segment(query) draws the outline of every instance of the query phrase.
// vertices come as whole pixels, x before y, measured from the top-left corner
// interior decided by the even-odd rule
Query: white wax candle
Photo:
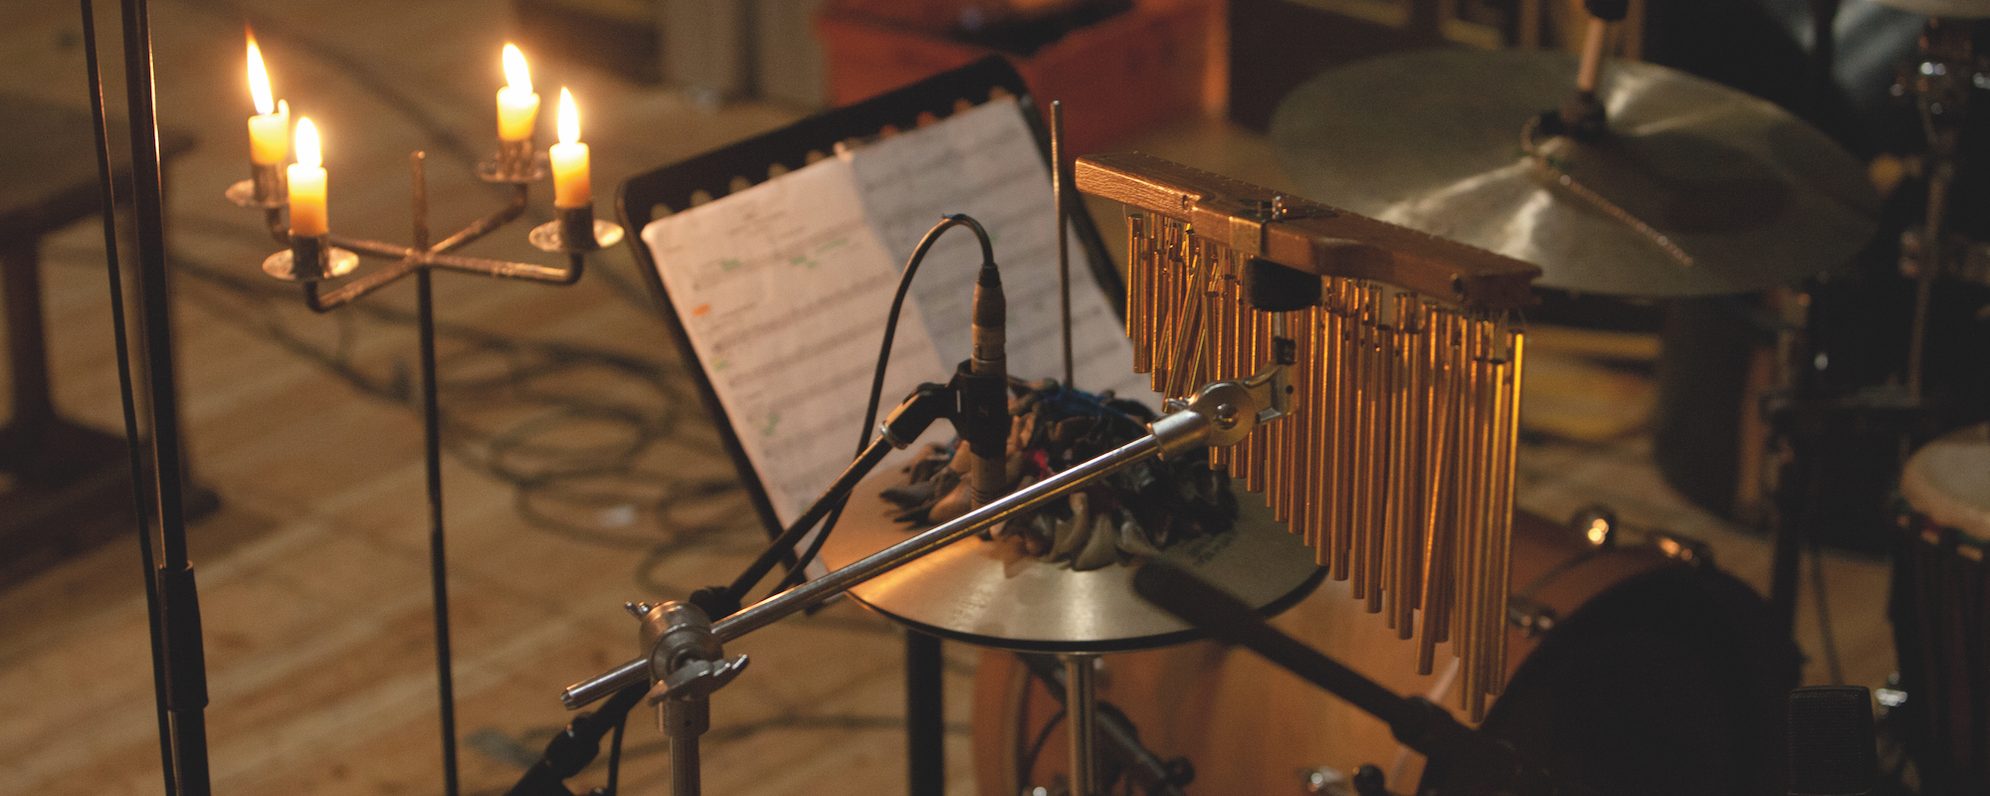
[[[580,142],[578,113],[571,93],[562,86],[557,121],[559,143],[550,147],[549,153],[554,179],[555,206],[559,208],[577,208],[591,205],[591,182],[588,145]]]
[[[290,234],[297,237],[313,237],[327,234],[329,230],[327,207],[327,171],[322,165],[321,143],[315,124],[307,117],[300,117],[296,130],[296,142],[297,162],[288,166]]]
[[[286,101],[279,101],[275,112],[253,115],[248,121],[250,135],[252,164],[265,166],[281,165],[289,153],[289,109]]]
[[[248,66],[247,71],[250,89],[256,112],[248,121],[252,163],[265,166],[278,165],[289,155],[289,116],[287,103],[273,100],[273,92],[258,45],[251,34],[247,42]]]
[[[503,47],[502,58],[507,84],[497,91],[497,103],[499,135],[501,140],[513,142],[532,139],[540,103],[539,97],[533,90],[528,66],[522,53],[514,44],[508,43]]]

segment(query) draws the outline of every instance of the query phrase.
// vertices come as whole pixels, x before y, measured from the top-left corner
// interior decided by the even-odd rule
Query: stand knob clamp
[[[668,601],[652,606],[640,603],[629,604],[632,613],[640,612],[642,644],[647,650],[653,685],[645,697],[645,703],[660,707],[659,729],[673,739],[702,735],[709,727],[709,697],[738,677],[746,668],[750,659],[744,655],[727,659],[706,612],[687,602]]]

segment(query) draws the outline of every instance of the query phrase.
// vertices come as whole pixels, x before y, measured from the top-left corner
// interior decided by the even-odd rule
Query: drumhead
[[[1980,424],[1945,435],[1917,450],[1903,470],[1900,487],[1902,495],[1912,509],[1936,524],[1968,534],[1980,542],[1990,542],[1990,424]]]
[[[1775,791],[1781,773],[1779,744],[1785,693],[1796,682],[1798,659],[1794,645],[1774,632],[1765,606],[1745,584],[1709,568],[1674,566],[1642,573],[1588,602],[1576,614],[1559,622],[1521,666],[1481,726],[1564,778],[1606,794],[1761,794]],[[1424,786],[1446,794],[1485,777],[1484,771],[1439,768],[1435,761],[1426,770]]]

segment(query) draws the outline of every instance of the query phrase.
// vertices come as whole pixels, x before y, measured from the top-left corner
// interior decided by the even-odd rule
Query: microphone
[[[1791,690],[1787,704],[1787,795],[1792,796],[1865,796],[1874,790],[1878,767],[1873,715],[1868,689],[1861,686],[1812,686]]]
[[[1006,303],[998,269],[992,259],[983,263],[974,287],[971,326],[971,356],[967,366],[969,378],[964,379],[961,400],[961,435],[968,442],[970,457],[969,495],[974,508],[985,505],[1006,493],[1006,469],[1009,421],[1005,340]]]

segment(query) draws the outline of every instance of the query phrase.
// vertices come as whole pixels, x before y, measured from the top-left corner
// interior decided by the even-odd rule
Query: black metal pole
[[[943,796],[945,789],[944,732],[944,694],[942,686],[941,640],[914,630],[908,630],[905,645],[906,723],[910,793],[914,796]]]
[[[161,543],[158,576],[161,630],[167,673],[167,701],[173,745],[173,772],[180,795],[207,796],[210,790],[204,719],[207,696],[197,583],[188,552],[183,504],[184,487],[182,446],[178,417],[165,254],[162,183],[147,0],[122,0],[125,65],[131,142],[137,261],[141,292],[141,328],[145,334],[154,486]]]
[[[436,381],[437,377],[431,275],[426,268],[416,274],[418,296],[425,445],[430,527],[429,541],[435,630],[435,642],[444,773],[446,795],[455,796],[458,792],[458,775],[449,617],[445,537],[443,519],[439,413]]]
[[[162,771],[166,793],[171,796],[177,792],[173,773],[172,728],[167,705],[167,674],[164,660],[150,516],[143,488],[145,471],[144,456],[137,419],[116,227],[116,192],[92,0],[80,0],[89,97],[100,177],[100,197],[115,355],[120,390],[121,414],[127,441],[134,516],[140,551],[148,625]]]
[[[432,276],[429,269],[423,267],[416,272],[421,393],[424,433],[424,458],[430,531],[429,544],[443,772],[446,796],[457,796],[459,789],[448,600],[445,527],[443,509],[441,445]],[[426,249],[430,246],[424,152],[415,152],[411,157],[413,217],[413,249]]]

